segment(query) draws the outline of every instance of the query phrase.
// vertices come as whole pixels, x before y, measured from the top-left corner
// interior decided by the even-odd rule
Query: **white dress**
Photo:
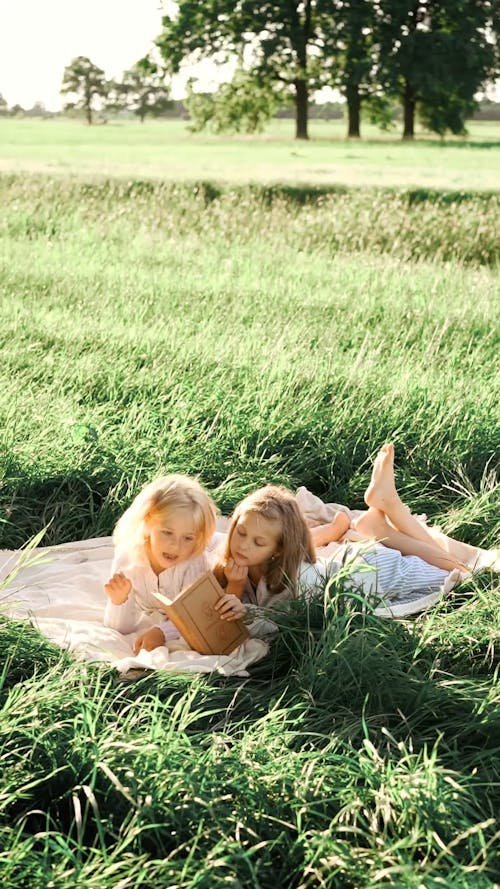
[[[159,602],[155,597],[155,591],[171,599],[175,599],[181,591],[192,583],[206,571],[210,569],[210,562],[206,551],[192,558],[166,569],[158,575],[153,571],[146,555],[132,557],[128,552],[117,550],[112,564],[111,575],[121,571],[132,582],[132,590],[126,602],[121,605],[114,605],[108,597],[104,614],[104,625],[125,634],[145,630],[158,625],[167,639],[179,638],[179,634],[172,622],[166,619]]]

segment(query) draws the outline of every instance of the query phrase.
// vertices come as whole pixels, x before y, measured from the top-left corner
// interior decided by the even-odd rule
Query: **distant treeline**
[[[9,107],[0,94],[0,117],[39,118],[47,119],[74,116],[74,114],[66,110],[60,111],[49,111],[42,102],[37,102],[27,109],[17,103]],[[343,120],[347,114],[347,105],[342,102],[328,102],[322,103],[308,102],[308,114],[310,119],[323,120]],[[485,100],[479,104],[477,109],[466,119],[495,122],[500,120],[500,102]],[[187,105],[179,100],[172,100],[169,107],[156,115],[157,119],[177,119],[190,120],[190,115]],[[292,119],[296,116],[292,104],[279,108],[273,116],[278,119]],[[134,117],[133,112],[121,111],[115,115],[123,118]],[[394,108],[392,118],[396,121],[401,119],[401,112],[399,108]],[[101,122],[108,117],[108,113],[104,110],[98,115]]]
[[[296,139],[307,139],[309,117],[346,117],[348,138],[360,138],[362,117],[386,130],[401,120],[403,139],[413,139],[417,119],[427,132],[464,135],[466,121],[475,115],[478,95],[488,96],[488,88],[500,78],[500,20],[497,3],[490,0],[299,0],[263,0],[257,4],[246,0],[177,0],[162,19],[162,29],[149,53],[134,64],[119,80],[107,80],[104,71],[83,55],[73,59],[64,70],[61,93],[69,97],[65,111],[83,115],[90,126],[97,112],[105,120],[108,114],[129,113],[140,118],[188,115],[191,130],[210,129],[215,132],[253,132],[262,130],[269,118],[294,115]],[[194,60],[232,64],[232,75],[212,92],[203,92],[203,84],[191,77],[181,109],[171,98],[173,76]],[[343,102],[318,105],[314,98],[320,94],[340,96]]]

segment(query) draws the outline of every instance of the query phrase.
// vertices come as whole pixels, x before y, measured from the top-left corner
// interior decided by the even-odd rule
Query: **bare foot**
[[[367,505],[381,510],[386,513],[393,502],[399,499],[395,486],[394,469],[394,447],[392,443],[386,443],[381,448],[374,462],[371,480],[369,485],[365,493],[364,498]]]
[[[476,560],[470,559],[468,567],[473,571],[488,570],[494,572],[500,572],[500,549],[493,550],[488,550],[478,549],[478,556]]]

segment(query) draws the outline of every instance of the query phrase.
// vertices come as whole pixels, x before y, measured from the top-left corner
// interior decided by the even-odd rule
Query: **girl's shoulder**
[[[271,591],[268,586],[265,577],[261,577],[254,591],[249,585],[246,589],[247,599],[262,608],[279,606],[288,602],[295,597],[292,590],[286,586],[275,592]]]

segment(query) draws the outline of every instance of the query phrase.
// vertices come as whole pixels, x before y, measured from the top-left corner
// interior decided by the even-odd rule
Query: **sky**
[[[65,67],[77,56],[84,55],[104,71],[108,78],[119,77],[140,58],[148,53],[161,30],[161,19],[165,8],[172,4],[158,0],[0,0],[0,91],[10,107],[16,104],[28,109],[40,100],[48,110],[59,110],[68,97],[61,97],[59,92]],[[214,80],[214,70],[210,62],[196,72],[208,86]],[[178,77],[174,83],[173,96],[178,99],[182,94],[183,79]]]
[[[59,111],[67,97],[61,97],[60,92],[64,69],[76,56],[83,55],[105,71],[107,78],[118,78],[140,58],[148,53],[161,30],[162,15],[175,5],[171,0],[0,0],[0,93],[11,107],[16,104],[29,109],[39,100],[49,110]],[[218,69],[208,60],[195,67],[185,67],[184,76],[174,77],[172,93],[174,98],[182,98],[185,81],[189,75],[199,77],[201,89],[213,89],[222,78],[230,79],[230,67]],[[500,83],[493,98],[500,101]],[[336,98],[328,93],[324,99]]]

